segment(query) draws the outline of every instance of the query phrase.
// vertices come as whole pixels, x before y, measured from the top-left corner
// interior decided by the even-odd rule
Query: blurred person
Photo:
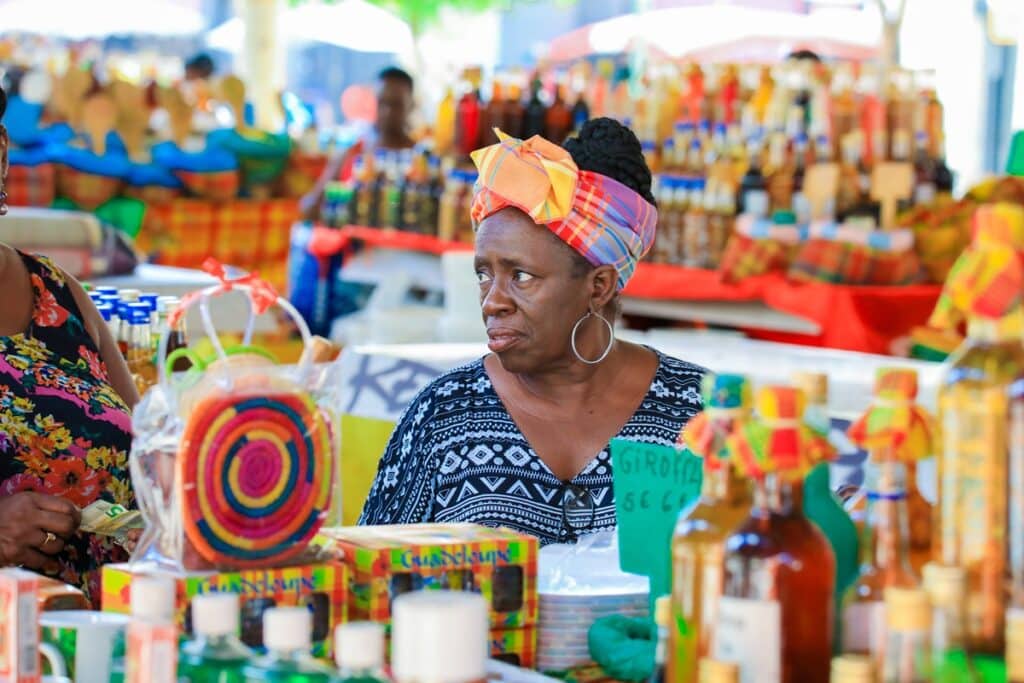
[[[300,203],[302,218],[309,221],[320,222],[325,189],[330,182],[350,179],[356,157],[362,153],[376,149],[395,150],[412,149],[416,144],[410,134],[415,103],[414,94],[414,79],[405,71],[396,67],[387,67],[378,76],[376,119],[373,131],[332,159],[311,191],[304,196]]]
[[[542,544],[574,542],[582,535],[616,528],[610,441],[618,437],[671,447],[690,418],[700,411],[703,368],[615,338],[612,322],[619,313],[621,292],[654,241],[657,212],[651,189],[652,178],[636,135],[613,119],[592,119],[561,147],[538,136],[525,141],[507,138],[472,155],[481,175],[471,209],[476,232],[475,267],[491,354],[437,378],[412,401],[390,439],[359,523],[364,524],[465,522],[508,527],[538,537]]]
[[[128,467],[131,433],[130,411],[139,398],[126,364],[109,329],[80,284],[45,257],[28,255],[0,242],[0,362],[0,566],[22,566],[82,588],[98,607],[100,566],[127,559],[125,551],[106,538],[79,532],[80,510],[99,499],[128,506],[134,505]],[[6,129],[0,124],[0,187],[7,178],[9,138]],[[7,214],[6,193],[0,188],[0,215]],[[0,89],[0,118],[6,109],[6,95]]]

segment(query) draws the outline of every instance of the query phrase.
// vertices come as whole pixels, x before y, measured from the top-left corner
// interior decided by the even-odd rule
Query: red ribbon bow
[[[220,281],[221,285],[215,295],[232,291],[236,285],[245,285],[249,287],[248,295],[253,305],[254,311],[257,315],[262,315],[273,305],[277,302],[279,295],[272,285],[259,277],[257,273],[253,272],[232,279],[228,277],[225,267],[217,260],[211,257],[206,259],[201,266],[203,270]],[[179,306],[169,315],[169,323],[172,327],[176,326],[193,302],[202,295],[201,291],[190,293],[183,298]]]

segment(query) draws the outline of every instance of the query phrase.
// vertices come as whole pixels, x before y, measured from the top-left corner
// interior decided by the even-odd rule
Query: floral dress
[[[84,328],[82,315],[62,272],[45,258],[22,255],[35,295],[32,321],[28,332],[0,338],[0,496],[29,491],[63,497],[82,509],[99,498],[128,506],[135,505],[127,467],[132,435],[129,409],[111,385],[96,345]],[[105,538],[79,532],[57,558],[60,568],[57,578],[83,589],[95,605],[99,603],[99,568],[104,564],[127,559],[123,550]]]

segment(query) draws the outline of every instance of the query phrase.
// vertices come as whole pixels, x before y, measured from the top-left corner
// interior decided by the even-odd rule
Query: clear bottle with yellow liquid
[[[695,683],[698,679],[698,661],[710,654],[718,598],[721,593],[725,540],[748,515],[752,502],[751,484],[738,473],[726,454],[726,441],[738,420],[746,419],[751,407],[749,382],[742,376],[722,374],[705,378],[703,389],[705,411],[690,422],[682,436],[685,444],[690,450],[704,458],[704,473],[701,496],[681,512],[672,543],[673,579],[671,645],[667,680],[677,683]]]

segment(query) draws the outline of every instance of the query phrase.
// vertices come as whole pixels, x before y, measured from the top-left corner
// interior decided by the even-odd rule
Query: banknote
[[[144,528],[144,521],[140,512],[135,510],[129,510],[121,505],[101,500],[97,500],[82,510],[82,522],[79,530],[98,535],[111,537],[122,543],[130,530]]]

